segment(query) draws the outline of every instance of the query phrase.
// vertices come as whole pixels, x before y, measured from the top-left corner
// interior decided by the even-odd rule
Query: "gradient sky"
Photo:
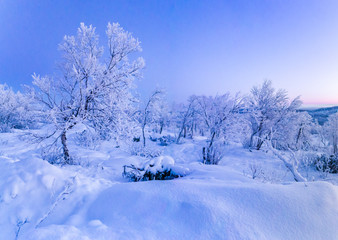
[[[338,104],[338,0],[268,0],[204,1],[190,0],[165,1],[115,0],[107,1],[65,0],[51,1],[43,0],[37,1],[0,0],[0,83],[5,83],[20,91],[20,84],[31,84],[31,73],[46,74],[55,72],[55,64],[59,57],[57,46],[65,34],[74,35],[80,22],[94,25],[104,44],[106,22],[118,22],[142,42],[143,51],[140,55],[145,58],[147,66],[144,72],[144,79],[138,82],[139,92],[146,95],[157,86],[166,88],[170,98],[181,101],[191,94],[221,94],[229,91],[233,93],[237,92],[248,93],[253,85],[261,84],[264,79],[270,79],[275,87],[287,89],[291,98],[300,95],[306,104]]]

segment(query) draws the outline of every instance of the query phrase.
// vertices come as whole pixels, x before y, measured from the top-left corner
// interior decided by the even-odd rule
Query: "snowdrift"
[[[125,182],[110,183],[106,181],[87,178],[78,174],[74,177],[74,173],[68,169],[61,169],[38,160],[24,162],[1,158],[1,167],[7,175],[2,178],[0,212],[2,217],[0,225],[1,239],[14,239],[22,223],[17,239],[335,239],[338,233],[336,222],[338,218],[338,188],[332,184],[324,182],[296,183],[285,185],[260,183],[237,173],[226,167],[192,164],[193,173],[186,177],[168,181],[154,181],[133,183]]]
[[[301,240],[318,239],[332,240],[337,239],[338,233],[337,223],[338,215],[338,186],[322,181],[297,183],[287,180],[277,184],[250,179],[242,170],[245,161],[262,161],[266,167],[273,164],[277,161],[259,152],[253,153],[244,150],[231,152],[224,159],[222,165],[216,166],[198,163],[194,154],[196,145],[191,143],[170,146],[166,153],[175,158],[175,165],[189,169],[189,174],[184,177],[163,181],[129,182],[122,178],[123,165],[143,163],[144,159],[137,157],[131,157],[117,149],[101,148],[97,152],[88,150],[81,153],[82,160],[86,163],[86,156],[92,160],[87,166],[54,166],[41,159],[38,153],[31,151],[33,147],[13,140],[14,136],[0,146],[1,155],[0,160],[0,240],[19,239],[45,240],[50,239],[169,239],[261,239]]]

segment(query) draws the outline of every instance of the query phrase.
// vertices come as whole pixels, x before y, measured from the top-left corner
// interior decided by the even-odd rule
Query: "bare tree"
[[[180,142],[181,137],[183,136],[187,126],[191,116],[192,116],[195,111],[196,96],[191,96],[188,101],[188,104],[185,109],[182,113],[182,115],[180,118],[180,126],[178,136],[176,140],[176,143],[179,144]]]
[[[150,121],[155,121],[160,118],[160,114],[161,108],[160,110],[161,105],[160,104],[163,99],[164,92],[162,91],[164,90],[155,90],[151,95],[148,100],[145,107],[143,112],[142,131],[143,146],[145,147],[146,143],[145,132],[146,125],[149,124]]]

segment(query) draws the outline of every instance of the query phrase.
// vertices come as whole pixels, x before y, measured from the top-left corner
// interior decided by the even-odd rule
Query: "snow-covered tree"
[[[215,146],[221,141],[224,142],[228,132],[232,131],[233,127],[235,124],[235,120],[240,110],[243,106],[242,98],[237,95],[235,97],[231,97],[229,93],[214,97],[199,96],[197,99],[198,112],[202,121],[203,127],[208,133],[208,145],[203,148],[203,159],[205,163],[212,164],[217,164],[221,157],[220,152],[219,146]]]
[[[268,149],[271,150],[274,155],[283,162],[286,168],[290,171],[293,176],[293,177],[296,182],[305,182],[308,180],[300,174],[298,170],[299,164],[300,166],[300,161],[297,155],[294,151],[289,148],[285,151],[281,151],[276,148],[269,139],[267,142]]]
[[[159,133],[160,134],[162,134],[163,130],[168,127],[169,127],[170,123],[170,112],[167,100],[165,99],[167,98],[162,98],[161,101],[159,101],[157,105],[158,107],[157,116],[154,122],[155,126],[155,131]]]
[[[162,90],[155,90],[151,95],[147,101],[145,107],[143,111],[142,120],[142,132],[143,146],[147,145],[146,144],[145,130],[146,126],[152,123],[156,123],[161,121],[161,116],[163,113],[163,109],[160,107],[163,107],[164,97],[164,91]]]
[[[324,135],[332,148],[331,153],[335,155],[336,154],[338,153],[338,113],[334,113],[336,114],[333,114],[328,117],[328,121],[324,124],[323,129],[324,127]]]
[[[272,127],[275,133],[272,139],[279,149],[287,149],[289,148],[293,150],[309,150],[313,145],[313,136],[311,132],[315,125],[311,116],[306,112],[301,112],[293,111],[287,113],[287,116],[282,119],[276,126]]]
[[[194,95],[189,97],[188,102],[187,104],[180,104],[173,107],[177,108],[175,109],[176,113],[174,117],[178,128],[179,128],[179,132],[176,141],[177,144],[179,144],[182,137],[186,137],[187,128],[188,128],[190,121],[191,123],[192,116],[194,116],[196,112],[196,95],[195,97]]]
[[[284,89],[275,90],[272,86],[271,81],[266,81],[260,86],[256,86],[251,89],[251,94],[248,98],[247,104],[248,110],[248,115],[251,129],[251,133],[249,147],[259,150],[263,144],[265,140],[271,140],[271,132],[272,128],[276,131],[284,120],[288,121],[289,116],[300,106],[301,102],[298,97],[289,102],[288,98],[287,93]],[[274,134],[278,136],[278,133]]]
[[[13,128],[26,128],[32,126],[33,122],[31,104],[31,99],[27,96],[19,92],[15,93],[12,89],[5,84],[0,84],[0,131],[3,132],[7,131]]]
[[[33,75],[33,84],[39,89],[34,94],[35,98],[44,106],[43,110],[47,112],[50,120],[53,124],[55,128],[50,136],[55,136],[61,139],[64,157],[64,163],[68,165],[72,163],[69,153],[67,141],[67,132],[79,123],[89,126],[99,132],[115,132],[119,133],[124,132],[130,118],[131,108],[133,104],[133,97],[131,93],[134,78],[140,77],[140,70],[145,66],[142,57],[132,61],[128,59],[132,53],[141,51],[140,42],[116,23],[108,23],[106,32],[108,47],[108,54],[103,55],[103,47],[99,45],[99,39],[93,26],[87,26],[81,23],[76,36],[65,36],[59,47],[62,54],[62,61],[60,65],[61,74],[54,77],[46,76]]]

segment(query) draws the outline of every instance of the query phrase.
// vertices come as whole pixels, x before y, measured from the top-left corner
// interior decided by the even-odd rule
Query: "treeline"
[[[190,96],[185,103],[168,104],[163,90],[155,90],[145,103],[133,95],[134,79],[142,77],[142,70],[145,65],[143,58],[135,56],[141,51],[140,42],[116,23],[108,23],[106,33],[107,49],[99,45],[99,38],[93,26],[87,26],[82,23],[75,36],[65,36],[59,47],[62,57],[58,73],[51,76],[40,76],[34,73],[32,86],[26,86],[24,95],[19,92],[15,93],[6,85],[0,85],[0,116],[1,122],[0,131],[5,132],[14,129],[46,129],[42,134],[34,134],[41,142],[52,138],[51,144],[61,146],[62,155],[61,164],[74,164],[69,149],[68,139],[70,131],[76,131],[83,137],[81,141],[96,144],[106,139],[115,145],[137,143],[143,148],[147,148],[147,141],[157,135],[163,145],[172,143],[179,144],[185,139],[197,136],[205,136],[207,140],[201,151],[204,164],[217,164],[222,159],[224,146],[232,142],[237,142],[250,149],[259,150],[263,147],[269,149],[285,162],[289,169],[294,173],[295,179],[302,180],[297,175],[298,162],[295,152],[302,151],[314,151],[318,153],[335,156],[338,151],[338,114],[331,115],[322,127],[306,112],[297,111],[302,103],[299,98],[289,100],[286,90],[275,90],[270,81],[264,81],[262,85],[253,87],[248,95],[226,93],[222,95],[212,96]],[[327,166],[331,158],[326,156]],[[281,152],[290,154],[286,158]]]

